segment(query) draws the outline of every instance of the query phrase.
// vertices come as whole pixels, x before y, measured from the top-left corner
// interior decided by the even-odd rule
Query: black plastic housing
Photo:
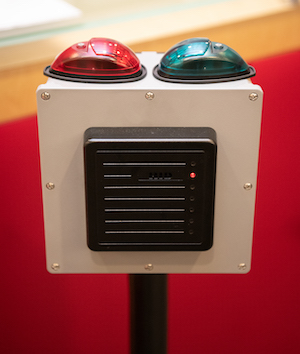
[[[99,76],[79,75],[64,73],[57,71],[53,70],[50,66],[45,67],[44,72],[43,72],[45,76],[61,80],[74,82],[89,83],[101,83],[107,84],[114,83],[112,84],[120,83],[124,83],[138,81],[144,79],[147,74],[146,68],[142,65],[140,71],[135,74],[126,76]]]
[[[212,247],[213,240],[214,201],[216,158],[216,132],[211,128],[177,128],[90,128],[85,132],[84,139],[85,171],[87,215],[87,242],[90,249],[96,251],[204,251]]]

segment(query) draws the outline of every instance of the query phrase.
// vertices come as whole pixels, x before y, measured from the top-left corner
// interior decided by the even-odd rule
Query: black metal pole
[[[129,275],[130,289],[130,303],[131,325],[131,354],[167,354],[167,274],[133,274]]]

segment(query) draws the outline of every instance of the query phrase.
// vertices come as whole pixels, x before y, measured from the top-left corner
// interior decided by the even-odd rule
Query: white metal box
[[[152,74],[153,69],[159,62],[161,55],[154,52],[145,52],[138,55],[141,62],[147,69],[147,76],[140,81],[114,84],[78,83],[49,78],[46,84],[39,86],[37,91],[39,136],[46,245],[47,270],[52,273],[247,273],[251,266],[251,257],[260,131],[263,92],[258,85],[253,85],[249,79],[238,80],[224,83],[202,84],[182,84],[159,81]],[[86,213],[84,167],[84,132],[90,127],[209,127],[215,130],[217,137],[217,152],[213,247],[206,251],[134,251],[96,252],[88,248],[86,238]]]

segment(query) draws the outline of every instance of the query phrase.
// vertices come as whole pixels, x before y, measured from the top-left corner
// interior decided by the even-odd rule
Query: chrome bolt
[[[53,263],[51,266],[51,268],[55,271],[59,270],[60,266],[58,263]]]
[[[85,43],[81,42],[82,43],[78,43],[77,46],[78,49],[84,49],[86,47]]]
[[[241,270],[246,270],[246,268],[247,268],[245,263],[241,263],[238,265],[238,269]]]
[[[53,190],[55,188],[55,184],[51,182],[49,182],[46,184],[46,188],[49,190]]]
[[[224,48],[223,44],[219,43],[215,43],[214,48],[219,50]]]
[[[41,98],[44,100],[49,100],[50,98],[51,97],[49,92],[44,92],[41,94]]]
[[[248,191],[252,189],[253,186],[252,183],[247,182],[249,183],[245,183],[243,186],[244,189]]]
[[[153,269],[153,264],[147,264],[147,266],[146,264],[144,268],[147,270],[152,271]]]
[[[254,93],[250,93],[249,95],[249,99],[252,101],[256,101],[258,98],[258,94],[253,92]]]
[[[154,98],[154,93],[152,92],[148,92],[145,94],[145,98],[148,100],[153,100]]]

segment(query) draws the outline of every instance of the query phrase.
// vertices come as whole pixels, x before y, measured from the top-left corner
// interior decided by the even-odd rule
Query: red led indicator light
[[[190,178],[194,179],[196,177],[196,173],[195,172],[191,172],[190,174]]]

